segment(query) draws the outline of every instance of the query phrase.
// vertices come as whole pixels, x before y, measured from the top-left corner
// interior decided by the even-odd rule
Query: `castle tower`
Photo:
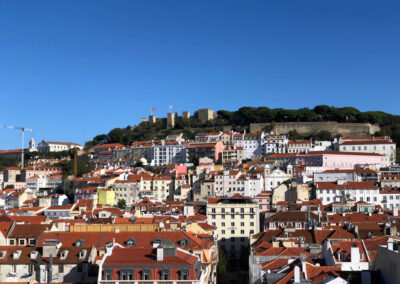
[[[190,117],[190,112],[188,111],[183,111],[182,114],[182,118],[185,119],[189,119]]]
[[[171,113],[173,112],[167,114],[167,129],[174,128],[175,126],[175,113]]]
[[[201,122],[205,123],[204,122],[214,119],[213,110],[209,108],[205,109],[199,109],[198,112],[198,118]]]
[[[150,125],[156,123],[157,117],[154,115],[150,115],[148,120],[150,124]]]

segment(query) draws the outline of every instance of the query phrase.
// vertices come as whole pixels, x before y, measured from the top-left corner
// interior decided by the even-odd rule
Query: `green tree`
[[[126,205],[126,200],[124,199],[119,199],[117,205],[120,209],[125,209]]]
[[[112,130],[111,130],[108,135],[108,143],[123,143],[124,134],[125,134],[123,130],[120,128],[116,128]]]
[[[75,191],[78,187],[78,185],[75,179],[64,179],[64,194],[68,197],[71,202],[74,202]]]

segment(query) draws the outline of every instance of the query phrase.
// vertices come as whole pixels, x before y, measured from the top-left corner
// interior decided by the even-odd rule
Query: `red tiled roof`
[[[154,249],[121,248],[115,247],[113,250],[112,255],[107,257],[103,265],[103,267],[113,266],[111,267],[120,266],[138,266],[143,267],[150,266],[151,268],[152,279],[160,280],[160,273],[156,273],[160,270],[155,267],[170,266],[175,266],[175,268],[170,269],[169,278],[171,280],[180,280],[180,266],[187,268],[189,267],[189,280],[198,280],[194,267],[197,261],[197,257],[184,251],[177,251],[176,256],[168,256],[164,255],[163,261],[157,261],[156,254]],[[134,279],[141,279],[140,269],[135,269]]]
[[[344,184],[338,184],[335,182],[317,182],[315,183],[316,187],[318,190],[331,189],[376,189],[380,188],[374,183],[376,182],[370,182],[364,181],[362,182],[347,182]]]
[[[349,141],[341,142],[340,145],[357,145],[374,144],[394,144],[396,143],[386,140],[366,140],[364,141]]]
[[[37,245],[39,247],[43,247],[44,240],[53,239],[58,239],[62,243],[62,247],[74,247],[76,242],[77,241],[83,239],[84,241],[83,247],[92,247],[92,246],[96,247],[99,245],[103,232],[83,232],[85,233],[77,232],[45,232],[41,237]],[[72,220],[64,220],[65,222],[70,221],[74,221]]]
[[[94,147],[97,149],[105,148],[118,147],[124,147],[124,145],[117,143],[112,143],[108,144],[105,144]]]
[[[297,154],[300,156],[307,155],[345,155],[370,156],[381,156],[383,157],[384,155],[376,153],[358,152],[353,152],[335,151],[310,151],[306,153],[301,153]]]
[[[389,220],[387,215],[383,214],[372,214],[370,215],[362,213],[347,213],[342,215],[338,214],[334,214],[330,215],[327,216],[327,222],[330,223],[339,224],[340,222],[353,223],[385,223]]]
[[[362,174],[367,173],[376,173],[378,172],[370,169],[333,169],[331,170],[326,170],[322,172],[325,173],[358,173]]]

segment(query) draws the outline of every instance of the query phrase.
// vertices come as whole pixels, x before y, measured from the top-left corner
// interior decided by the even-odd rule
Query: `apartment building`
[[[186,143],[178,141],[179,142],[173,141],[168,141],[162,140],[158,143],[155,143],[150,147],[148,157],[148,163],[153,166],[165,166],[172,163],[175,164],[186,163],[186,147],[187,147]]]
[[[321,200],[324,205],[334,202],[340,202],[345,203],[347,199],[356,202],[366,202],[378,205],[382,204],[381,203],[379,191],[379,187],[373,182],[348,182],[345,180],[339,180],[335,182],[315,182],[315,197]]]
[[[227,252],[228,258],[233,268],[239,266],[238,259],[239,261],[241,251],[249,246],[249,241],[252,235],[259,232],[259,221],[258,204],[250,198],[237,194],[229,198],[209,198],[207,205],[207,223],[217,227],[216,234],[221,247]]]
[[[190,143],[187,147],[187,161],[189,162],[193,162],[194,160],[206,157],[209,158],[214,161],[219,161],[217,160],[222,159],[222,153],[224,149],[224,146],[221,141],[217,141],[213,142],[196,142]]]
[[[223,151],[222,156],[222,163],[238,161],[241,162],[243,159],[243,147],[233,146],[229,147],[228,145]]]
[[[287,151],[288,144],[289,140],[288,139],[288,135],[273,135],[269,134],[271,135],[262,135],[263,153],[265,155],[276,153],[286,153]]]
[[[339,151],[350,152],[355,152],[360,153],[364,152],[371,153],[376,153],[381,154],[388,158],[390,164],[394,164],[396,161],[396,144],[391,138],[386,136],[382,137],[351,137],[347,136],[340,139],[339,142]]]
[[[367,165],[372,166],[378,169],[389,166],[389,158],[381,154],[375,153],[363,153],[349,152],[327,151],[309,151],[311,152],[297,154],[295,158],[296,164],[304,166],[313,168],[317,171],[331,170],[336,169],[352,169],[363,166]]]
[[[312,141],[308,140],[304,140],[300,141],[295,140],[297,141],[288,141],[287,148],[287,152],[290,153],[295,153],[306,152],[312,150]]]

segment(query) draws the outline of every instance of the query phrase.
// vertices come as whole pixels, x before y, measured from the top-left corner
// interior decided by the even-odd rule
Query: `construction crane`
[[[24,141],[25,131],[33,132],[32,131],[32,129],[21,127],[10,126],[6,126],[0,125],[0,128],[4,128],[20,130],[22,131],[22,140],[21,157],[21,171],[24,167]]]

